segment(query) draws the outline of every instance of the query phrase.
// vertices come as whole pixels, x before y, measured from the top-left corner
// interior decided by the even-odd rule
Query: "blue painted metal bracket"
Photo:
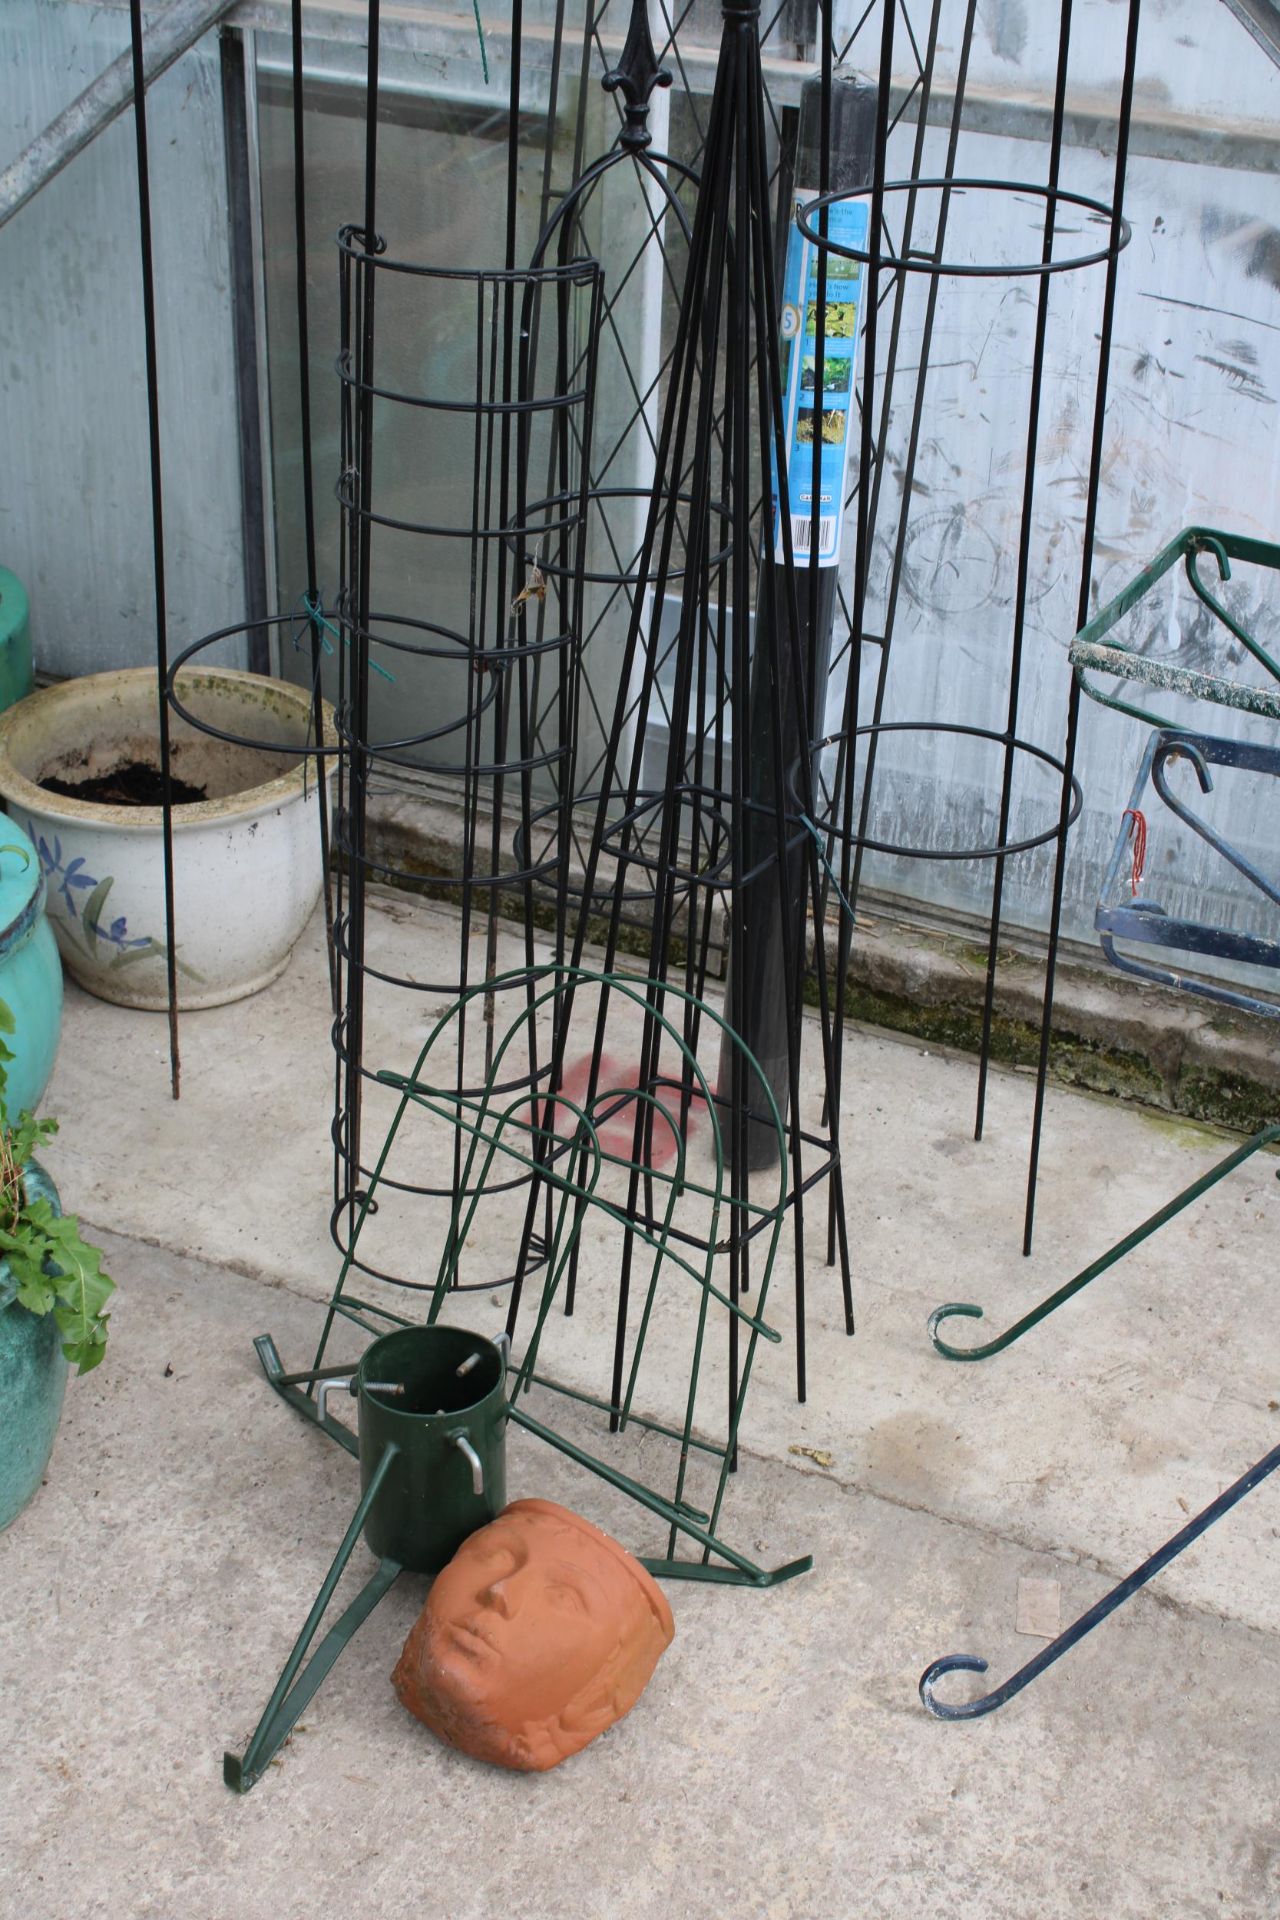
[[[1280,1017],[1280,1004],[1128,956],[1116,947],[1117,938],[1181,953],[1204,955],[1264,968],[1280,968],[1280,940],[1171,915],[1157,901],[1146,898],[1122,899],[1122,872],[1131,847],[1127,827],[1122,823],[1100,893],[1094,919],[1104,954],[1121,971],[1222,1004],[1272,1018]],[[1202,792],[1213,791],[1211,767],[1224,767],[1280,778],[1280,747],[1259,745],[1163,727],[1150,735],[1125,814],[1139,813],[1149,783],[1168,809],[1249,881],[1271,904],[1280,906],[1280,889],[1219,832],[1197,816],[1168,784],[1169,764],[1183,758],[1192,765]]]
[[[1276,1447],[1052,1642],[1000,1686],[972,1700],[950,1704],[937,1699],[934,1686],[943,1675],[954,1671],[987,1672],[987,1662],[978,1656],[948,1655],[932,1662],[919,1679],[921,1702],[935,1717],[948,1720],[974,1719],[999,1709],[1072,1648],[1280,1466],[1280,1446]]]

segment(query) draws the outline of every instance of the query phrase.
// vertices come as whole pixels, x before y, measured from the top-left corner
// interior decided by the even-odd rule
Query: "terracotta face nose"
[[[510,1577],[491,1582],[481,1594],[482,1603],[505,1619],[512,1618],[517,1609],[517,1603],[511,1589]]]

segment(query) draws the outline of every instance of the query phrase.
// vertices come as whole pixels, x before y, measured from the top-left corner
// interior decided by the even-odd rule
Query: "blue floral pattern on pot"
[[[167,958],[167,945],[150,935],[131,935],[125,915],[104,922],[104,911],[115,877],[96,878],[86,871],[84,857],[76,856],[65,861],[60,837],[55,834],[52,849],[44,836],[33,836],[49,888],[64,904],[67,912],[62,924],[82,942],[90,958],[100,964],[102,944],[118,949],[106,963],[112,972],[146,957]],[[178,971],[197,981],[202,977],[178,958]],[[79,905],[76,896],[87,891],[88,897]]]

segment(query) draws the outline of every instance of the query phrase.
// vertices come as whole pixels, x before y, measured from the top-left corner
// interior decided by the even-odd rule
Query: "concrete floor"
[[[63,1051],[47,1103],[65,1127],[48,1158],[67,1202],[105,1235],[120,1291],[107,1363],[72,1386],[46,1489],[0,1541],[0,1582],[10,1619],[35,1626],[33,1656],[8,1639],[0,1679],[8,1790],[0,1798],[0,1914],[276,1920],[327,1910],[358,1916],[824,1916],[1247,1917],[1280,1915],[1280,1821],[1274,1703],[1280,1675],[1280,1594],[1273,1573],[1280,1475],[1002,1713],[967,1725],[933,1722],[915,1695],[920,1669],[944,1651],[983,1653],[998,1681],[1035,1653],[1033,1600],[1068,1622],[1279,1438],[1275,1159],[1252,1162],[1019,1347],[982,1367],[951,1367],[930,1352],[924,1320],[942,1299],[977,1299],[1002,1327],[1225,1152],[1223,1139],[1068,1092],[1051,1094],[1035,1256],[1019,1256],[1018,1221],[1030,1086],[998,1075],[983,1144],[971,1141],[974,1065],[864,1031],[850,1038],[845,1146],[860,1333],[843,1336],[834,1275],[809,1268],[810,1400],[793,1399],[789,1259],[781,1261],[768,1313],[789,1338],[762,1358],[728,1510],[731,1535],[768,1561],[813,1551],[814,1572],[769,1594],[672,1585],[678,1637],[632,1717],[553,1775],[492,1773],[442,1749],[398,1707],[387,1678],[424,1586],[402,1580],[328,1680],[279,1766],[244,1800],[222,1787],[221,1750],[244,1744],[351,1511],[354,1466],[268,1394],[249,1343],[269,1329],[288,1358],[307,1354],[337,1265],[327,1234],[332,1077],[320,931],[314,924],[285,979],[251,1002],[185,1019],[183,1100],[169,1101],[163,1022],[69,994]],[[525,1435],[511,1438],[511,1491],[564,1499],[642,1551],[656,1546],[645,1517]],[[440,979],[458,931],[446,913],[389,896],[374,915],[374,952]],[[601,1360],[605,1290],[584,1286],[583,1309],[558,1333],[557,1370],[584,1381]],[[383,1007],[372,1024],[375,1057],[402,1065],[425,1029],[396,1035]]]

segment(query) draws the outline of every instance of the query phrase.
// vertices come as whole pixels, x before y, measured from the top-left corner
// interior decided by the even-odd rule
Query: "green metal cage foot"
[[[703,1562],[641,1556],[641,1563],[655,1578],[672,1579],[764,1589],[776,1586],[812,1570],[813,1555],[805,1555],[775,1569],[750,1572],[736,1566],[715,1565]]]
[[[378,1463],[259,1722],[243,1755],[224,1753],[223,1774],[226,1785],[240,1794],[248,1791],[259,1781],[344,1649],[394,1583],[402,1569],[398,1562],[383,1558],[367,1582],[330,1629],[304,1669],[303,1662],[335,1590],[358,1541],[366,1519],[398,1448],[389,1444]]]
[[[352,1431],[328,1415],[321,1419],[314,1399],[301,1387],[326,1379],[346,1378],[353,1370],[350,1364],[317,1368],[291,1373],[284,1369],[272,1336],[265,1334],[256,1337],[253,1343],[268,1381],[279,1396],[299,1414],[354,1456],[358,1456],[358,1440]]]
[[[717,1536],[709,1524],[698,1525],[688,1507],[673,1505],[647,1487],[580,1448],[512,1402],[509,1409],[510,1419],[668,1523],[672,1530],[672,1546],[676,1532],[687,1536],[708,1554],[715,1553],[728,1565],[713,1565],[706,1559],[684,1561],[673,1558],[645,1558],[642,1562],[651,1573],[664,1577],[716,1584],[729,1584],[761,1589],[771,1587],[812,1569],[811,1554],[770,1571],[761,1568]]]

